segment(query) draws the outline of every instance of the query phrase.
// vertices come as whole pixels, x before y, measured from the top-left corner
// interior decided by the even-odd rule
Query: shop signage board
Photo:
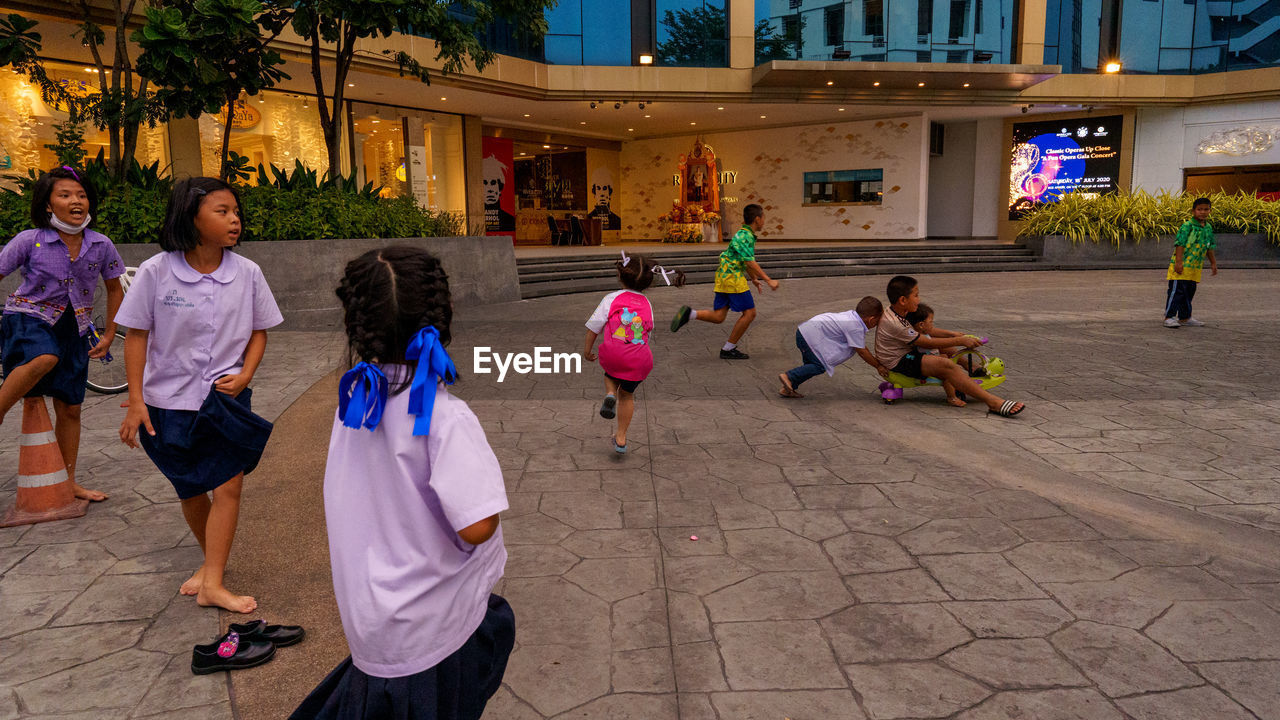
[[[515,230],[515,184],[514,180],[513,143],[512,139],[484,136],[482,140],[482,195],[484,206],[485,229],[487,234],[513,234]]]

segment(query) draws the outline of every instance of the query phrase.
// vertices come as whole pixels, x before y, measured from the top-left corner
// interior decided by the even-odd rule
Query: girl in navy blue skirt
[[[204,563],[181,588],[182,594],[195,595],[198,603],[245,614],[257,607],[254,597],[232,593],[222,582],[236,527],[243,476],[255,468],[271,430],[271,424],[251,413],[249,385],[266,351],[266,330],[284,321],[258,265],[230,251],[239,241],[241,229],[239,196],[231,186],[214,178],[193,178],[176,183],[160,238],[161,253],[142,263],[118,315],[119,323],[129,328],[124,344],[129,388],[129,408],[119,433],[129,447],[141,447],[176,489],[185,519],[204,551]]]
[[[7,376],[0,388],[0,421],[22,397],[52,396],[55,416],[55,434],[76,497],[97,501],[106,499],[105,493],[80,487],[75,478],[81,423],[81,405],[84,401],[89,360],[106,357],[116,331],[115,316],[124,294],[119,278],[126,270],[110,238],[88,228],[97,204],[91,186],[83,183],[74,169],[64,166],[43,174],[31,190],[31,220],[35,228],[18,233],[0,252],[0,279],[21,269],[24,282],[6,301],[0,325],[0,352]],[[91,321],[98,280],[103,279],[107,292],[107,322],[98,339],[93,332]]]
[[[449,343],[452,308],[446,274],[437,258],[414,248],[393,247],[371,251],[349,263],[339,289],[352,356],[361,360],[339,383],[339,411],[331,432],[324,484],[324,501],[335,596],[351,654],[294,711],[293,720],[479,720],[488,699],[499,687],[514,640],[514,614],[506,601],[491,591],[503,572],[506,556],[498,514],[508,507],[501,469],[479,422],[465,402],[447,392],[457,373],[444,348]]]

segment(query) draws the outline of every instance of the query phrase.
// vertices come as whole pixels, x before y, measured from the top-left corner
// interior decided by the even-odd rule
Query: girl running
[[[610,293],[603,298],[587,322],[583,357],[588,361],[596,361],[594,347],[597,337],[604,333],[598,358],[605,375],[606,395],[598,412],[606,419],[617,417],[617,429],[611,440],[614,451],[620,454],[627,452],[627,434],[634,412],[634,393],[653,368],[654,359],[648,342],[653,326],[652,307],[643,293],[653,282],[655,273],[661,274],[669,286],[672,272],[656,265],[644,255],[628,255],[623,250],[622,257],[616,264],[619,282],[624,288]],[[684,273],[677,270],[675,286],[683,286],[685,279]]]

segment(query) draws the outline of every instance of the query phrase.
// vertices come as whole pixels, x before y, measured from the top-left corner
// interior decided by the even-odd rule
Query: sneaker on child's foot
[[[719,356],[722,359],[731,359],[733,360],[740,359],[744,360],[749,359],[749,355],[735,348],[728,350],[721,349]]]
[[[671,332],[676,332],[682,327],[690,321],[691,309],[689,306],[681,306],[678,310],[671,323],[670,328]]]
[[[613,419],[616,414],[616,406],[617,400],[614,394],[607,394],[600,407],[599,414],[606,419]]]
[[[1180,321],[1180,324],[1184,326],[1199,327],[1204,326],[1204,323],[1193,317]]]
[[[1182,326],[1177,319],[1171,317],[1165,319],[1163,323],[1165,327],[1170,328],[1178,328]]]

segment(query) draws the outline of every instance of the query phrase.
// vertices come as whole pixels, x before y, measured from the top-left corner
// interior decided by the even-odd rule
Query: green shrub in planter
[[[352,183],[286,182],[237,188],[243,198],[244,241],[312,239],[443,237],[464,235],[463,219],[455,214],[425,210],[408,197],[381,198],[367,189],[354,188]],[[155,165],[129,173],[131,182],[115,185],[100,183],[91,166],[84,175],[99,188],[99,200],[94,227],[118,244],[153,242],[157,238],[172,185],[170,179],[157,177]],[[29,188],[34,178],[9,176],[19,190],[0,190],[0,237],[5,241],[30,226],[29,198],[21,192]]]
[[[1081,193],[1063,195],[1058,202],[1038,206],[1025,216],[1019,236],[1061,235],[1074,242],[1109,242],[1118,246],[1123,241],[1140,242],[1144,239],[1174,235],[1185,221],[1191,218],[1191,204],[1198,195],[1161,191],[1154,195],[1141,191],[1135,193],[1119,193],[1088,197]],[[1244,193],[1230,194],[1218,192],[1207,196],[1214,205],[1209,220],[1217,233],[1263,234],[1274,244],[1280,244],[1280,203],[1264,200]]]

